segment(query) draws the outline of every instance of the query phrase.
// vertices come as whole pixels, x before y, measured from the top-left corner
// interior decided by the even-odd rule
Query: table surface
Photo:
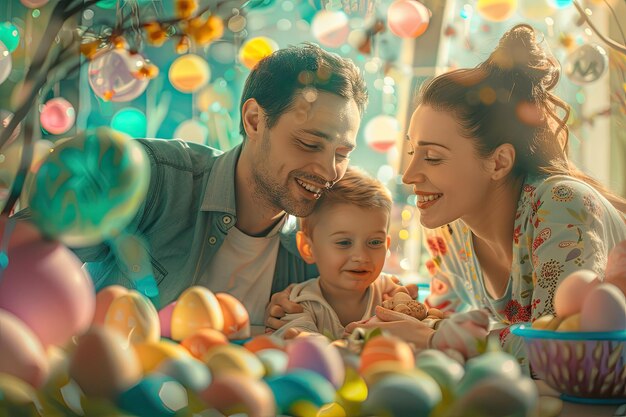
[[[626,401],[624,402],[624,406],[618,405],[595,405],[581,404],[567,401],[563,401],[563,408],[559,416],[566,417],[621,417],[626,416]],[[536,380],[540,395],[559,398],[559,393],[540,380]],[[620,409],[618,414],[618,408]]]

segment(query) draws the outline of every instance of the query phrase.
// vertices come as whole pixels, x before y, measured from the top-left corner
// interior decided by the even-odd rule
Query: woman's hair
[[[274,126],[282,114],[292,109],[294,103],[298,93],[308,88],[321,92],[328,92],[346,99],[354,100],[362,116],[368,101],[368,95],[363,75],[353,62],[334,53],[329,52],[312,43],[304,43],[299,45],[280,49],[262,60],[256,65],[249,75],[244,86],[240,102],[240,111],[247,99],[254,98],[264,110],[269,128]],[[245,138],[246,136],[242,118],[240,122],[240,133]]]
[[[620,211],[626,212],[626,200],[611,192],[599,182],[577,169],[568,158],[568,128],[566,124],[571,109],[566,103],[551,92],[559,80],[560,69],[554,58],[547,56],[537,43],[532,26],[521,24],[511,29],[503,35],[497,47],[487,59],[475,68],[451,71],[435,78],[423,86],[418,96],[418,104],[430,106],[436,110],[452,111],[462,127],[464,136],[475,139],[477,152],[482,157],[488,157],[500,144],[509,143],[514,146],[516,154],[512,175],[517,178],[530,174],[569,175],[584,181],[598,190]]]
[[[328,190],[325,190],[319,200],[313,213],[308,216],[301,219],[300,222],[301,230],[310,236],[320,213],[325,208],[340,204],[347,204],[369,209],[373,208],[382,209],[390,214],[392,206],[392,199],[390,191],[378,180],[374,178],[358,167],[350,166],[343,177]]]

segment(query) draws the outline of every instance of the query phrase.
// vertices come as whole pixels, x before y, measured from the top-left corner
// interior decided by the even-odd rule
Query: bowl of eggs
[[[531,370],[548,385],[561,393],[563,399],[576,402],[589,403],[620,404],[626,401],[626,298],[621,290],[613,284],[600,281],[593,271],[581,270],[571,274],[562,281],[555,291],[554,300],[555,315],[545,315],[530,323],[521,323],[511,326],[511,333],[524,339],[527,350]]]

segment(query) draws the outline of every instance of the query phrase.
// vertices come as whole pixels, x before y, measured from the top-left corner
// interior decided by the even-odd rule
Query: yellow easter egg
[[[580,313],[572,315],[566,318],[560,323],[556,329],[558,331],[567,331],[576,332],[580,331],[581,315]]]
[[[168,359],[182,359],[190,356],[189,352],[183,347],[176,343],[165,340],[163,340],[156,342],[152,342],[138,343],[133,345],[144,373],[144,374],[152,371],[158,367],[162,362]]]
[[[179,297],[172,313],[171,322],[171,335],[173,340],[180,341],[193,334],[202,328],[211,328],[217,330],[222,331],[224,326],[224,317],[218,300],[212,292],[205,287],[197,286],[193,286],[184,291]]]
[[[129,292],[129,289],[120,285],[112,285],[101,289],[96,295],[96,304],[94,316],[92,320],[92,324],[101,325],[105,324],[106,315],[113,300]]]
[[[264,374],[264,365],[254,354],[239,345],[230,344],[226,345],[215,346],[205,354],[202,360],[211,370],[212,375],[221,375],[232,372],[238,372],[251,378],[258,379],[262,378]]]
[[[189,54],[178,57],[171,65],[169,71],[169,79],[172,85],[178,90],[184,93],[191,93],[201,88],[207,84],[211,76],[211,72],[207,61],[203,58],[197,55],[192,54]]]
[[[105,326],[118,332],[131,343],[156,342],[160,339],[160,323],[157,310],[149,299],[135,290],[131,290],[127,293],[119,296],[111,301],[110,305],[105,317]]]
[[[477,11],[484,19],[495,22],[500,22],[508,19],[515,13],[517,5],[517,0],[478,0],[477,5]]]
[[[533,322],[531,327],[535,329],[542,330],[556,330],[563,320],[562,318],[554,316],[550,314],[542,316],[537,319]]]
[[[38,407],[38,401],[35,389],[30,385],[21,379],[9,374],[4,373],[0,373],[0,410],[14,411],[17,416],[18,411],[24,413],[18,415],[38,415],[36,411]]]
[[[253,69],[258,63],[262,59],[270,55],[279,48],[275,41],[267,37],[259,36],[250,39],[244,43],[239,51],[239,61],[249,69]]]

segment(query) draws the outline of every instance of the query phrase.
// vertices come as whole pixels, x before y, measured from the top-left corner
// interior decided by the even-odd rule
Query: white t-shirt
[[[222,245],[214,257],[209,267],[201,276],[198,284],[209,288],[213,293],[222,292],[229,293],[241,301],[249,313],[251,325],[264,325],[265,308],[270,298],[272,285],[280,242],[279,227],[274,228],[266,237],[250,237],[235,227],[231,227]]]

